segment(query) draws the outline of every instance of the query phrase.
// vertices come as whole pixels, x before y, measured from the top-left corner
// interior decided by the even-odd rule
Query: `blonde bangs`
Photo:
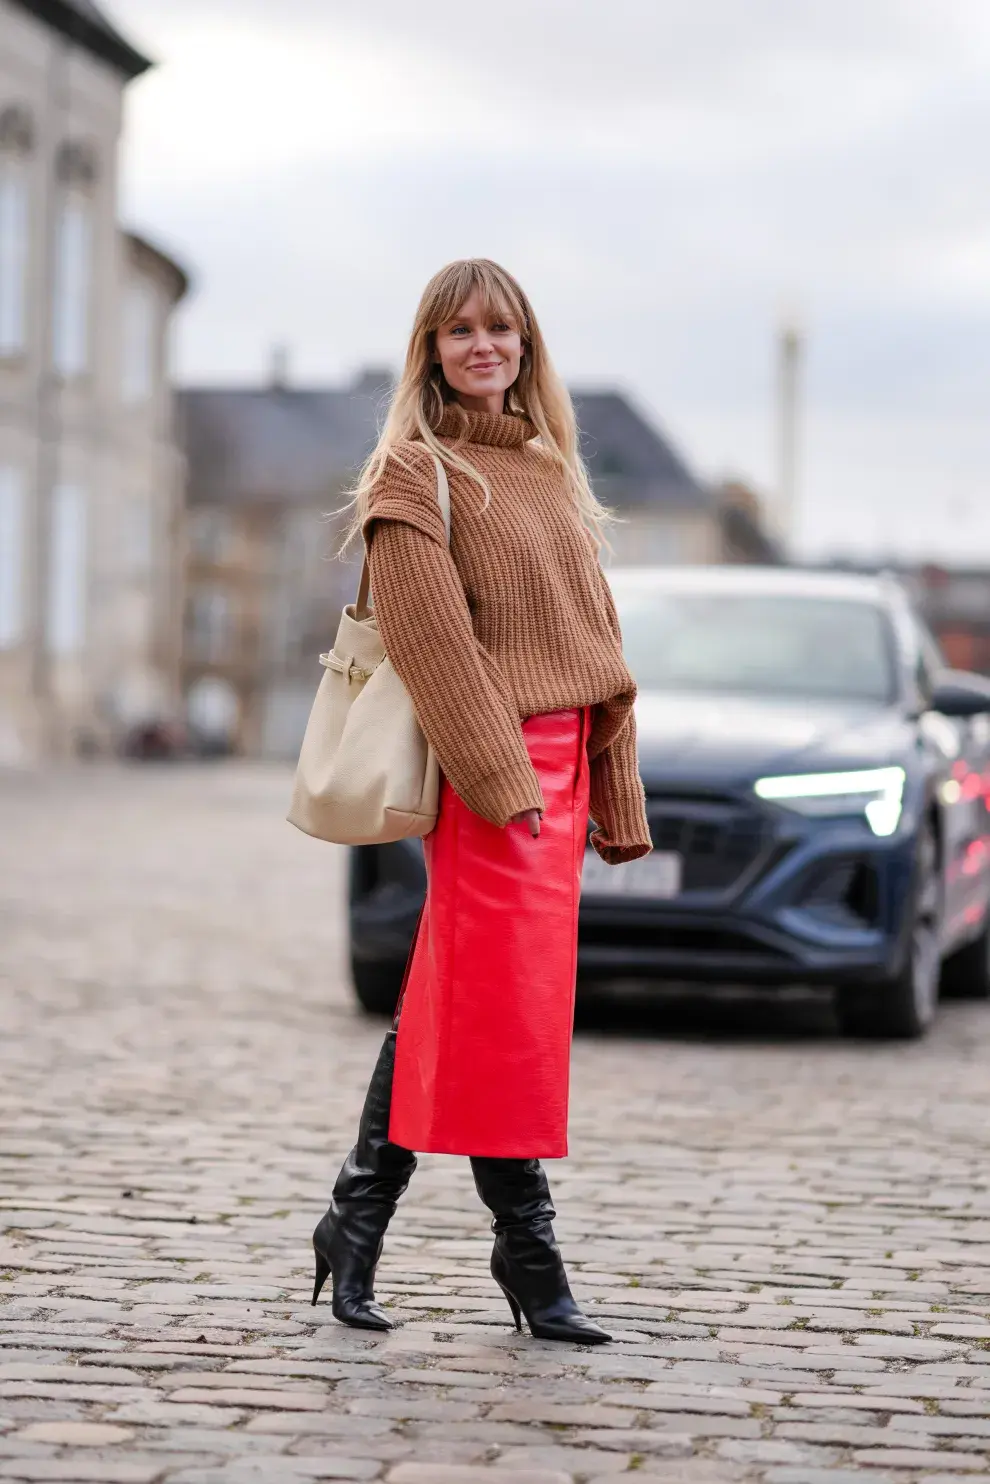
[[[445,324],[455,319],[475,289],[479,291],[486,315],[492,318],[500,317],[513,324],[523,338],[527,338],[527,316],[522,300],[508,276],[496,274],[485,260],[467,260],[450,266],[456,270],[441,284],[424,325],[428,333],[434,335]]]

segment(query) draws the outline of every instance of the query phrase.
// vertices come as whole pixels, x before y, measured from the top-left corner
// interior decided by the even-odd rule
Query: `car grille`
[[[744,877],[771,845],[771,832],[767,821],[758,813],[733,799],[666,797],[650,796],[647,800],[647,810],[654,847],[658,851],[676,852],[682,858],[682,893],[729,891]]]
[[[734,932],[709,926],[700,927],[621,921],[606,920],[581,922],[580,943],[582,947],[640,951],[718,955],[731,955],[737,958],[760,958],[765,961],[786,959],[786,955],[781,949],[740,932]]]

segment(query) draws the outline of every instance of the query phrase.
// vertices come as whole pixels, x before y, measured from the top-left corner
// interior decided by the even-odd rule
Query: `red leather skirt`
[[[409,1150],[509,1158],[560,1157],[566,1154],[570,1048],[573,1024],[579,896],[589,803],[588,711],[576,709],[535,716],[523,722],[523,736],[542,787],[546,809],[538,840],[521,823],[498,828],[470,811],[444,779],[437,825],[424,842],[428,877],[427,899],[408,967],[399,1020],[389,1138]]]

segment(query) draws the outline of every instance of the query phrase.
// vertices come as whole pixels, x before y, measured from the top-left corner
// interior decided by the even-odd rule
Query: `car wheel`
[[[393,1017],[401,989],[405,968],[405,963],[368,961],[351,958],[352,981],[358,1002],[368,1014]]]
[[[942,992],[957,999],[983,1000],[990,999],[990,921],[988,921],[979,937],[954,953],[943,965],[942,978]]]
[[[920,837],[917,850],[913,896],[911,941],[905,964],[897,977],[883,985],[844,986],[839,992],[837,1006],[840,1025],[844,1034],[871,1038],[912,1039],[924,1035],[934,1019],[939,998],[940,954],[939,948],[942,894],[938,847],[933,827],[929,824]]]

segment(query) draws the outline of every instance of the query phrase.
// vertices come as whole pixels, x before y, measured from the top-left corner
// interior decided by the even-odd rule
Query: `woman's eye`
[[[493,333],[506,333],[510,331],[511,327],[504,321],[499,321],[492,325],[491,329]]]
[[[450,334],[453,336],[461,335],[468,332],[468,326],[459,325],[452,328]]]

